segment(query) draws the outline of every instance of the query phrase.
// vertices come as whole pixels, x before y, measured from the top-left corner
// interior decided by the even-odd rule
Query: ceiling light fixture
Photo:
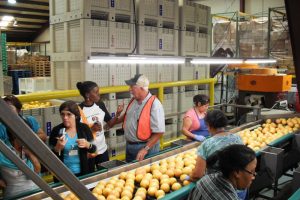
[[[16,4],[17,3],[16,0],[8,0],[8,3],[12,4]]]
[[[12,16],[8,16],[6,15],[2,17],[2,21],[5,21],[10,22],[14,20],[14,17]]]
[[[216,58],[210,57],[212,58],[192,58],[190,62],[192,63],[190,64],[244,64],[259,64],[272,63],[276,63],[276,59],[271,59],[273,58],[267,59],[269,58],[262,59],[258,59],[254,58],[246,59],[240,58],[242,59],[236,58]]]
[[[121,57],[117,56],[92,56],[88,61],[88,63],[95,64],[184,64],[185,62],[185,58],[183,57],[154,56],[144,56],[141,55],[137,56],[125,56]]]
[[[191,63],[192,64],[241,64],[243,63],[243,59],[237,59],[227,58],[229,59],[223,58],[192,58]]]
[[[158,56],[136,55],[129,55],[127,56],[91,56],[89,60],[88,59],[88,63],[93,64],[182,64],[190,62],[192,64],[245,64],[251,64],[276,63],[276,59],[257,59],[253,58],[249,59],[239,58],[219,58],[213,57],[209,58],[203,57],[193,58],[174,56],[175,57],[169,56]]]
[[[252,58],[254,59],[246,59],[244,62],[244,63],[249,64],[257,64],[272,63],[276,63],[276,59],[256,59]]]
[[[10,24],[9,23],[8,21],[0,21],[0,27],[6,27]]]

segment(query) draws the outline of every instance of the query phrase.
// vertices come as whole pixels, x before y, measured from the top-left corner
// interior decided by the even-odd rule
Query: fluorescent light
[[[8,0],[8,3],[15,4],[16,4],[16,0]]]
[[[242,63],[249,64],[255,64],[272,63],[276,63],[276,60],[274,59],[254,59],[256,58],[251,59],[247,59],[229,58],[192,58],[191,60],[191,64],[244,64]]]
[[[0,21],[0,27],[7,27],[9,23],[8,21]]]
[[[276,59],[247,59],[243,62],[247,64],[256,64],[271,63],[276,63]]]
[[[5,21],[10,22],[14,20],[14,17],[12,16],[3,16],[2,19],[2,21]]]
[[[204,57],[202,58],[188,58],[182,57],[162,56],[158,56],[136,55],[130,55],[128,56],[92,56],[88,61],[88,63],[95,64],[184,64],[186,60],[191,62],[189,63],[194,64],[241,64],[245,63],[248,64],[257,63],[255,64],[262,63],[274,63],[277,61],[274,59],[256,59],[222,58],[213,58],[215,57],[209,58]]]
[[[179,57],[155,56],[130,56],[126,57],[110,56],[92,56],[88,61],[88,63],[95,64],[184,64],[185,62],[185,58],[183,57]]]
[[[191,63],[192,64],[241,64],[243,63],[243,59],[239,59],[229,58],[228,59],[224,58],[192,58]]]

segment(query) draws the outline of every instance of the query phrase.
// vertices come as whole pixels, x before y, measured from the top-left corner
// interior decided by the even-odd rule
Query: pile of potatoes
[[[287,134],[298,130],[300,126],[300,118],[298,117],[293,117],[295,118],[290,118],[286,119],[282,118],[271,120],[272,119],[267,119],[261,126],[253,130],[246,129],[240,132],[239,133],[239,134],[243,141],[243,143],[255,151],[257,151],[264,147],[271,142]]]
[[[22,110],[34,109],[39,108],[44,108],[52,106],[51,102],[46,101],[48,102],[46,102],[32,101],[28,103],[24,103],[22,107]]]
[[[106,180],[99,181],[92,191],[93,195],[99,200],[115,200],[119,199],[124,200],[145,200],[147,196],[148,196],[154,199],[159,199],[164,197],[169,192],[178,190],[182,187],[191,183],[185,177],[190,174],[195,166],[197,157],[195,148],[187,152],[179,154],[176,156],[165,159],[151,165],[148,165],[129,172],[123,172],[116,176]],[[78,199],[72,192],[67,195],[62,197],[66,200],[74,200]]]

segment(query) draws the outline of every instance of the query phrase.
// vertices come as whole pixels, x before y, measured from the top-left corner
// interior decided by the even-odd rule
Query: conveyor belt
[[[289,200],[299,200],[300,198],[300,188],[288,199]]]
[[[199,143],[193,142],[189,144],[181,143],[185,146],[174,146],[161,152],[153,157],[152,157],[140,162],[136,162],[127,164],[123,167],[116,169],[109,170],[105,172],[94,174],[90,176],[84,178],[80,181],[85,185],[92,185],[96,182],[110,178],[119,174],[124,171],[129,171],[161,160],[165,158],[170,157],[199,146]],[[162,199],[166,200],[177,199],[182,199],[186,198],[189,193],[195,185],[195,183],[192,183],[187,186],[183,187],[179,190],[169,193]],[[294,133],[290,133],[286,135],[271,142],[267,147],[263,148],[256,152],[258,160],[260,160],[262,155],[267,148],[277,147],[286,142],[293,140]],[[264,172],[261,177],[257,177],[256,181],[253,181],[258,183],[257,187],[254,187],[256,192],[260,190],[261,187],[269,186],[274,181],[268,175],[268,173]],[[256,128],[263,122],[260,120],[255,122],[249,123],[231,130],[231,132],[237,133],[237,132],[245,129],[246,128],[253,129],[251,128]],[[39,199],[44,198],[47,196],[42,192],[29,196],[22,199]],[[54,189],[56,192],[61,193],[69,190],[64,186],[60,186]],[[261,170],[259,165],[256,169]]]

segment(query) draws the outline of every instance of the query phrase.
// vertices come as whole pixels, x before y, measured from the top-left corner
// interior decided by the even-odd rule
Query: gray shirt
[[[133,100],[132,104],[131,105],[127,111],[126,116],[125,130],[124,131],[126,140],[130,142],[137,142],[141,141],[136,136],[137,125],[138,119],[143,108],[148,99],[153,95],[149,92],[145,99],[141,102],[143,103],[139,105],[137,100]],[[165,117],[163,107],[160,101],[156,98],[153,103],[151,110],[150,126],[151,128],[152,133],[164,133],[165,131]]]

